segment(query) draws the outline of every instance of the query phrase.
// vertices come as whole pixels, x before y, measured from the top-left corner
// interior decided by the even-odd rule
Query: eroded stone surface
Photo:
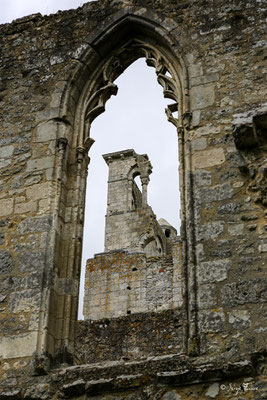
[[[241,398],[266,398],[263,353],[257,353],[266,343],[266,234],[266,69],[264,56],[266,5],[265,1],[241,0],[237,3],[194,1],[105,0],[89,2],[78,9],[43,17],[35,14],[1,26],[0,97],[0,316],[1,354],[6,357],[0,367],[2,399],[72,398],[106,400],[158,400],[170,396],[183,399],[235,398],[230,383],[242,388]],[[181,188],[182,241],[172,255],[176,268],[154,262],[143,270],[143,288],[131,295],[113,296],[121,308],[128,310],[125,298],[153,310],[111,318],[109,328],[100,328],[98,321],[84,323],[90,331],[90,344],[81,332],[79,343],[87,348],[94,366],[74,366],[49,373],[49,363],[82,363],[74,353],[79,269],[82,235],[84,192],[89,149],[91,145],[89,124],[101,113],[108,98],[116,93],[114,81],[131,62],[140,56],[145,57],[149,65],[154,67],[165,97],[171,98],[166,117],[178,129]],[[107,285],[99,273],[95,301],[102,301],[107,293],[99,290]],[[113,333],[119,340],[126,326],[128,334],[123,342],[107,344]],[[121,273],[121,291],[130,291],[125,275]],[[114,361],[116,344],[125,359]],[[138,344],[142,343],[143,359],[136,360],[140,355]],[[120,274],[113,281],[119,288]],[[123,225],[123,216],[116,218]],[[253,390],[244,390],[247,383]],[[159,248],[151,245],[151,252]]]

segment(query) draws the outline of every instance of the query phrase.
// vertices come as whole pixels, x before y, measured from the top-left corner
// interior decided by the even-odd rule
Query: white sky
[[[175,127],[167,121],[164,110],[171,101],[163,98],[162,88],[157,82],[154,69],[146,66],[144,60],[140,59],[129,67],[116,81],[119,88],[117,96],[110,99],[106,105],[106,112],[98,117],[92,124],[91,135],[96,141],[90,151],[91,162],[89,166],[88,181],[88,191],[86,203],[86,214],[82,268],[82,276],[86,259],[91,258],[96,253],[102,252],[104,248],[104,229],[107,193],[107,178],[108,168],[102,158],[102,154],[132,148],[139,154],[147,153],[153,166],[153,172],[150,176],[150,183],[148,187],[148,201],[158,218],[165,218],[172,226],[179,228],[179,200],[177,163],[178,158],[177,139]],[[0,0],[0,23],[5,23],[30,14],[40,12],[44,15],[67,9],[78,7],[87,2],[80,0]],[[79,311],[79,318],[81,315],[82,304]],[[83,275],[80,288],[83,288]],[[84,297],[82,289],[80,298]]]
[[[12,20],[35,13],[39,12],[44,15],[55,13],[59,10],[73,9],[81,6],[85,3],[90,1],[84,0],[0,0],[0,23],[5,23],[12,22]]]

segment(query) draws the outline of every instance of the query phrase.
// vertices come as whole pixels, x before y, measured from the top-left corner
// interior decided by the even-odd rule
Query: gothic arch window
[[[185,220],[185,185],[183,143],[183,132],[190,122],[187,72],[182,55],[182,51],[178,46],[176,41],[172,41],[171,33],[149,18],[141,17],[126,13],[126,15],[116,15],[110,25],[100,29],[97,34],[90,34],[83,46],[77,50],[77,66],[69,80],[62,98],[59,120],[64,122],[63,136],[68,140],[67,162],[68,166],[67,191],[61,194],[66,197],[67,208],[61,211],[69,214],[68,221],[62,229],[63,240],[62,245],[67,251],[57,260],[61,267],[63,277],[71,282],[71,293],[55,291],[51,294],[50,304],[56,304],[60,301],[62,305],[56,316],[51,307],[48,311],[49,315],[44,314],[43,320],[48,322],[48,327],[39,343],[46,343],[48,335],[52,338],[51,345],[45,345],[50,353],[55,353],[57,349],[64,348],[70,351],[73,346],[75,325],[77,318],[79,282],[81,259],[85,196],[87,169],[90,159],[88,153],[94,141],[91,136],[90,131],[91,125],[96,117],[105,111],[105,105],[109,98],[117,93],[117,87],[113,81],[130,65],[139,58],[145,58],[147,65],[155,69],[158,82],[163,88],[164,97],[170,99],[170,103],[166,109],[167,118],[177,129],[180,152],[179,157],[182,165],[180,175],[182,232],[184,236]]]

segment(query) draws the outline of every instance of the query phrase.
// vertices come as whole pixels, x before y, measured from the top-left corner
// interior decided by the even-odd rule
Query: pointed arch
[[[61,104],[61,117],[66,118],[74,124],[75,114],[81,115],[80,111],[86,105],[88,110],[87,118],[90,122],[103,111],[105,103],[111,95],[116,94],[117,90],[113,82],[128,66],[141,57],[145,57],[148,65],[155,67],[159,83],[163,86],[164,96],[170,98],[175,102],[179,99],[178,105],[180,116],[189,112],[189,102],[188,93],[189,85],[187,68],[182,49],[170,33],[179,26],[170,19],[163,21],[163,25],[159,25],[159,17],[152,13],[141,15],[135,15],[132,6],[114,15],[110,21],[89,35],[85,41],[75,53],[74,58],[77,63],[68,81],[63,94]],[[177,110],[173,104],[166,112],[170,121],[174,122],[170,115]],[[99,100],[97,110],[94,106],[96,99]]]
[[[65,223],[61,231],[61,245],[62,250],[57,261],[58,265],[57,270],[59,281],[65,280],[67,289],[62,288],[62,285],[55,286],[51,293],[50,308],[44,311],[50,315],[41,318],[49,321],[47,327],[40,327],[41,342],[45,350],[54,357],[58,353],[62,360],[70,359],[69,354],[73,353],[78,305],[79,283],[81,259],[87,168],[90,160],[87,153],[94,141],[90,135],[91,124],[95,118],[105,110],[105,105],[109,98],[117,93],[117,88],[114,81],[127,67],[140,57],[145,58],[147,65],[155,68],[159,84],[163,87],[163,95],[171,100],[171,104],[166,108],[167,119],[176,126],[180,145],[180,162],[183,163],[183,127],[188,122],[187,118],[189,114],[188,87],[188,74],[182,51],[170,32],[176,28],[176,24],[172,21],[160,21],[157,16],[146,13],[142,15],[135,14],[135,10],[131,7],[113,16],[112,20],[102,26],[95,32],[89,35],[86,40],[74,54],[74,68],[64,89],[61,101],[59,119],[68,123],[68,138],[66,190],[62,191],[61,196],[65,196],[61,203],[68,203],[58,212],[65,216]],[[182,220],[185,220],[184,193],[184,177],[180,176]],[[174,115],[178,110],[178,118]]]

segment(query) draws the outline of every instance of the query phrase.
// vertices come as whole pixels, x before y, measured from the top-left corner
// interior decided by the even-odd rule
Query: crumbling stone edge
[[[18,387],[9,387],[3,382],[0,389],[0,400],[12,399],[16,400],[50,399],[69,399],[86,394],[89,397],[102,394],[106,392],[112,393],[124,391],[130,391],[148,386],[159,388],[166,386],[171,387],[179,387],[187,385],[208,383],[233,380],[243,377],[255,377],[260,376],[267,360],[267,350],[261,350],[247,356],[241,355],[229,360],[227,353],[214,357],[202,357],[192,358],[179,354],[170,356],[152,357],[145,360],[125,362],[117,361],[59,368],[52,370],[46,375],[32,377],[27,379],[27,383],[22,390]]]

